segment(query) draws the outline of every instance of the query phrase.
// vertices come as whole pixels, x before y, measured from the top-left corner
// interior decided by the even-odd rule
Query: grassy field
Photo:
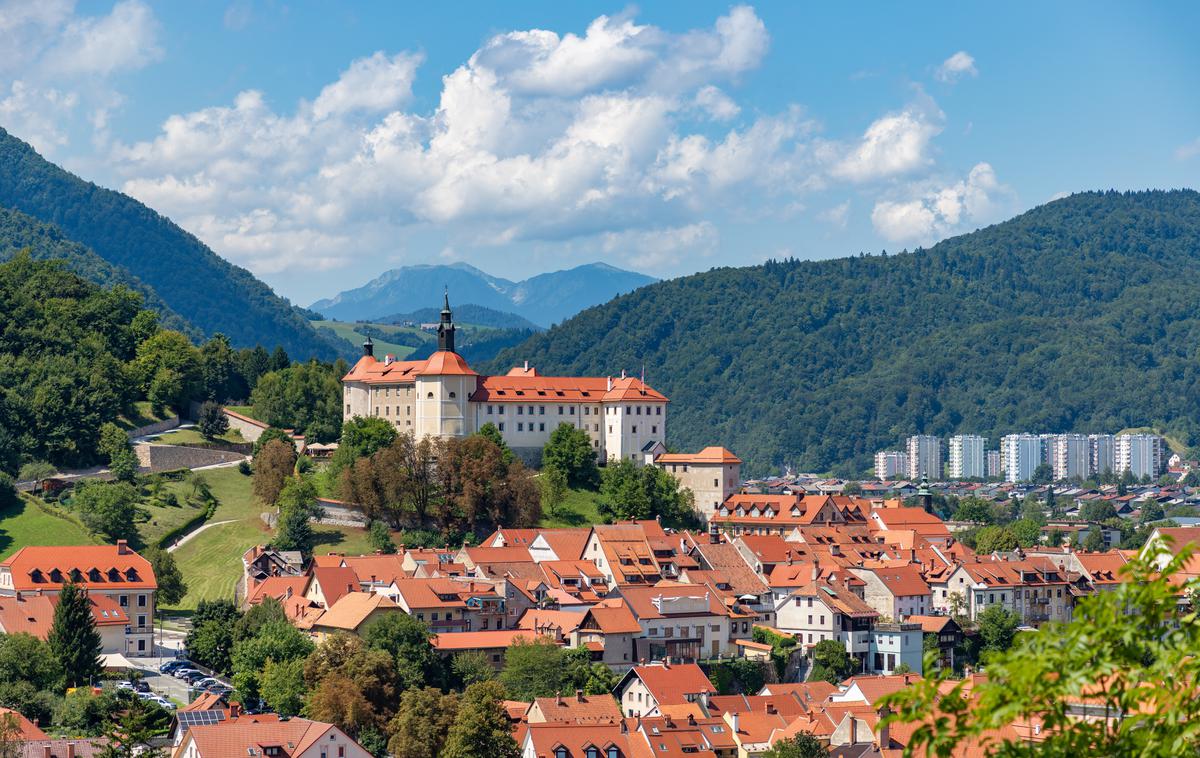
[[[154,413],[150,403],[146,401],[139,401],[134,404],[134,408],[132,413],[119,416],[116,423],[124,429],[129,430],[152,424],[170,417],[171,413],[161,416]]]
[[[585,490],[570,490],[566,499],[553,515],[545,511],[539,525],[548,528],[589,526],[605,522],[598,511],[598,493]]]
[[[363,336],[354,331],[356,327],[364,326],[356,323],[332,321],[314,321],[310,322],[314,328],[327,327],[339,336],[357,346],[363,342]],[[373,338],[375,349],[375,355],[381,357],[386,354],[392,354],[401,359],[413,352],[415,348],[410,346],[391,343],[379,338]],[[389,325],[382,325],[370,324],[380,330],[394,330],[399,327]]]
[[[1187,445],[1177,438],[1170,435],[1164,434],[1151,427],[1138,427],[1123,429],[1116,434],[1137,434],[1141,433],[1160,434],[1164,439],[1170,451],[1181,455],[1185,454],[1188,449]]]
[[[72,522],[46,513],[23,497],[20,503],[17,507],[0,510],[0,558],[6,558],[21,547],[33,545],[66,545],[91,544],[96,542],[88,533]]]
[[[254,418],[252,406],[248,405],[227,405],[226,408],[237,413]]]
[[[195,428],[187,428],[173,430],[158,437],[154,441],[160,444],[175,445],[193,445],[202,444],[206,441],[202,434]],[[246,442],[237,429],[231,429],[215,439],[233,443]]]

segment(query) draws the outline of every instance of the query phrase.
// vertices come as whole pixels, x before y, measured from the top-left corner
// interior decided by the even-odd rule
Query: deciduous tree
[[[454,723],[448,733],[444,747],[438,758],[520,758],[520,749],[512,736],[508,719],[502,705],[506,695],[503,687],[495,681],[475,683],[464,692]]]
[[[176,605],[183,599],[187,592],[187,586],[172,554],[163,549],[154,547],[144,549],[142,554],[151,564],[158,585],[157,596],[158,601],[165,605]]]
[[[410,689],[402,696],[397,713],[388,724],[389,741],[388,748],[394,758],[439,758],[449,732],[454,723],[459,707],[459,695],[454,692],[446,694],[435,688]]]
[[[268,443],[254,456],[253,492],[265,504],[274,505],[286,482],[294,473],[296,451],[290,441],[273,440]]]
[[[542,464],[544,468],[555,468],[565,473],[571,487],[593,489],[599,484],[599,473],[596,463],[596,451],[586,431],[578,428],[573,424],[564,422],[559,424],[551,434],[543,449]]]
[[[197,428],[204,437],[210,441],[226,433],[229,428],[229,420],[218,403],[209,399],[200,405],[197,418]]]

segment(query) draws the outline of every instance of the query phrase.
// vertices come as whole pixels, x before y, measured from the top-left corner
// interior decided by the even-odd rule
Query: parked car
[[[119,690],[133,690],[134,686],[131,682],[127,681],[119,681],[115,683],[115,688]]]
[[[185,667],[173,670],[170,674],[176,678],[185,679],[187,675],[201,673],[194,669]]]
[[[210,693],[224,697],[230,695],[233,691],[232,687],[222,683],[220,683],[208,687],[204,689]]]
[[[135,691],[139,693],[147,693],[151,691],[149,684],[143,679],[138,679],[133,681],[132,686]]]
[[[159,668],[160,673],[170,673],[181,668],[188,668],[192,666],[192,662],[186,659],[178,658],[180,659],[173,659],[164,663]]]
[[[209,687],[222,684],[218,679],[211,677],[206,677],[192,683],[193,687],[207,690]]]
[[[177,708],[176,704],[168,699],[160,696],[157,696],[151,700],[165,709],[170,710],[176,710]]]
[[[190,685],[194,685],[198,681],[207,677],[207,675],[198,671],[192,671],[181,678],[184,680]]]

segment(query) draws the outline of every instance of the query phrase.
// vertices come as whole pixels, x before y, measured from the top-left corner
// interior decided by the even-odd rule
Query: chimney
[[[687,715],[687,721],[689,726],[696,726],[696,721],[695,717],[693,713],[689,712]]]
[[[878,739],[881,749],[888,749],[890,746],[890,726],[883,721],[891,714],[890,708],[883,706],[878,711],[878,715],[880,720],[880,724],[878,730]]]
[[[737,712],[731,713],[731,727],[734,734],[737,734],[739,731],[739,716]]]
[[[581,703],[585,702],[583,693],[583,689],[576,689],[576,701]]]
[[[612,391],[613,385],[612,377],[610,376],[608,377],[607,378],[607,391]]]
[[[562,699],[561,691],[556,691],[556,705],[561,706],[564,704],[563,697]]]
[[[815,582],[819,579],[820,571],[818,563],[814,561],[811,565],[811,580]]]
[[[777,713],[776,706],[771,702],[766,703],[766,714],[773,714]]]
[[[850,745],[855,745],[858,741],[858,720],[851,715],[850,717],[848,741]]]
[[[66,758],[75,758],[75,745],[73,741],[67,743],[66,750]]]
[[[126,539],[118,539],[116,543],[117,551],[118,555],[125,555],[129,554],[129,551]]]
[[[15,592],[15,598],[16,602],[22,602],[23,598],[22,599],[22,594],[20,591],[16,591],[18,592]]]
[[[529,368],[529,364],[528,360],[524,360],[524,371],[528,373]]]
[[[665,657],[663,667],[669,669],[671,664],[671,655],[670,657],[669,655]]]
[[[664,726],[669,729],[674,729],[674,724],[669,714],[664,714]]]
[[[789,548],[785,553],[785,560],[787,565],[792,565],[793,561],[792,552]]]
[[[241,708],[239,703],[234,702],[229,704],[229,714],[231,719],[236,719],[240,716]]]

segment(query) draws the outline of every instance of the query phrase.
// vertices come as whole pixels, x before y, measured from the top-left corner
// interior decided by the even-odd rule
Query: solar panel
[[[224,720],[227,716],[223,710],[201,710],[197,711],[182,711],[177,714],[179,722],[184,728],[184,730],[193,726],[208,725],[212,725]]]

